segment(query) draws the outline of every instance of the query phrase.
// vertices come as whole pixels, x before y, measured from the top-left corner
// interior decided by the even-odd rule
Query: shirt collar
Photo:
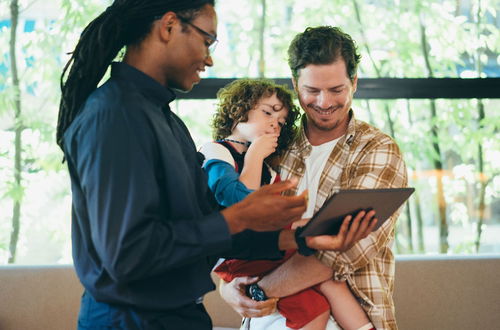
[[[295,143],[291,147],[296,150],[300,153],[306,155],[310,153],[312,149],[312,146],[309,141],[305,133],[305,127],[307,120],[305,113],[301,119],[301,123],[300,128],[295,139]],[[346,133],[339,141],[340,144],[346,144],[350,146],[354,142],[356,131],[356,121],[354,118],[354,113],[352,109],[349,112],[349,122]]]
[[[111,75],[114,78],[123,79],[132,84],[137,88],[137,90],[147,96],[150,101],[159,105],[159,106],[163,106],[173,101],[176,97],[176,96],[173,90],[162,85],[148,75],[132,66],[122,62],[112,62]]]
[[[292,144],[292,149],[294,149],[298,151],[298,153],[303,154],[309,154],[312,148],[312,146],[309,142],[307,137],[305,133],[305,127],[307,119],[306,115],[304,114],[303,114],[300,121],[300,129],[299,129],[295,138],[295,143]]]
[[[349,123],[348,125],[346,134],[344,135],[345,139],[341,139],[342,143],[347,143],[350,147],[354,141],[356,134],[356,121],[354,117],[354,113],[352,109],[349,112]]]

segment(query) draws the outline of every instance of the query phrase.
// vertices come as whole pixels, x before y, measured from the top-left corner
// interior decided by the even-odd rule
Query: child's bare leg
[[[330,315],[330,311],[326,311],[318,316],[314,319],[308,323],[302,328],[300,329],[305,330],[323,330],[326,328],[328,320]]]
[[[320,292],[328,299],[334,319],[344,330],[354,330],[366,325],[370,322],[365,312],[352,293],[345,281],[337,281],[330,280],[323,282],[320,286]]]

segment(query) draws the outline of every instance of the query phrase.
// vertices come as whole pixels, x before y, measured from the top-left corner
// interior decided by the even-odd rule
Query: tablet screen
[[[300,236],[335,235],[339,232],[342,222],[347,215],[355,216],[360,210],[375,210],[378,222],[374,230],[378,229],[410,196],[414,192],[415,188],[389,188],[385,189],[340,190],[332,195],[311,219],[307,224]]]

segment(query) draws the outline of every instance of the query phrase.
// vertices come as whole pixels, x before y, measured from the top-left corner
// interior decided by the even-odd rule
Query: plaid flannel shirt
[[[327,198],[340,189],[400,188],[407,186],[407,171],[397,144],[386,134],[364,122],[355,119],[351,109],[347,133],[339,140],[329,157],[321,175],[315,207],[315,212],[321,207]],[[319,251],[316,256],[321,262],[334,270],[334,280],[347,280],[353,292],[357,297],[376,329],[397,329],[393,299],[393,289],[395,262],[391,248],[394,238],[395,225],[399,210],[376,231],[356,243],[352,248],[345,252]],[[304,159],[311,153],[311,146],[305,134],[303,120],[298,136],[289,151],[285,154],[281,163],[281,175],[284,180],[294,176],[301,179],[305,171]],[[296,190],[289,193],[296,194]]]

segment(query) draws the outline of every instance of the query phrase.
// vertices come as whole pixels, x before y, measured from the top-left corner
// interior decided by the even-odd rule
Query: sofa
[[[441,330],[462,329],[500,329],[500,256],[398,256],[396,260],[395,300],[396,312],[399,328],[403,330],[437,329]],[[0,266],[0,330],[59,330],[75,329],[80,297],[83,290],[75,274],[73,267],[69,265],[57,266]],[[214,291],[205,296],[205,305],[214,322],[215,329],[239,328],[240,318]]]

